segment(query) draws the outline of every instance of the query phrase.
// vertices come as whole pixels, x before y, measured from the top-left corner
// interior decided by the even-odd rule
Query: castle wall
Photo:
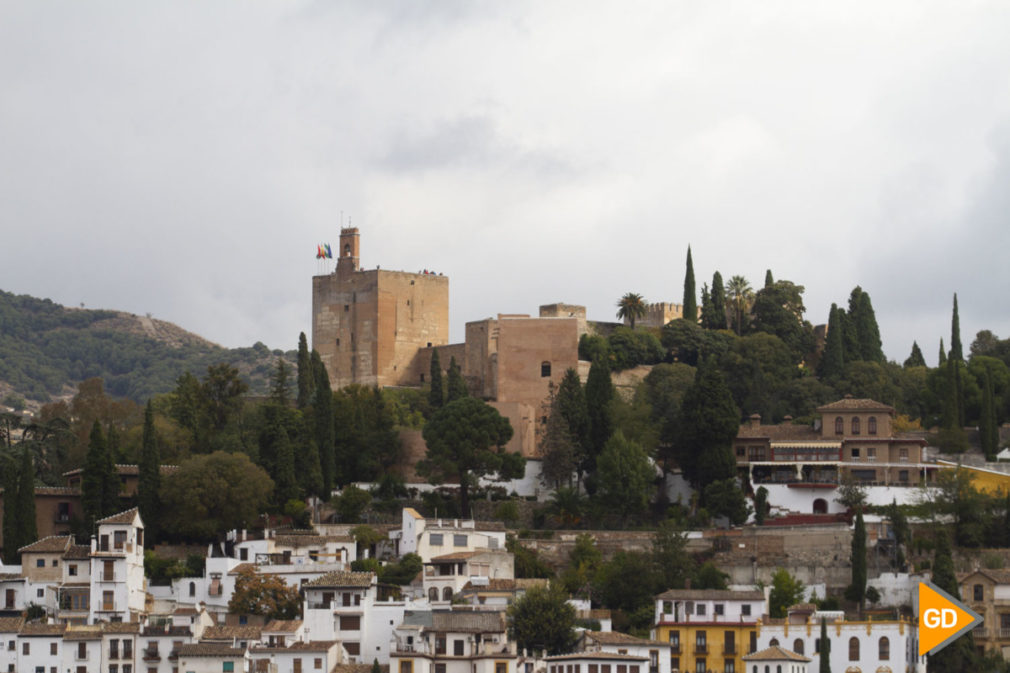
[[[497,390],[494,398],[500,402],[522,402],[536,407],[548,395],[550,382],[558,387],[568,368],[578,368],[578,321],[573,318],[505,318],[498,321],[498,335]]]
[[[672,320],[683,318],[683,305],[679,304],[663,302],[646,304],[646,315],[636,320],[636,326],[661,328]],[[630,325],[630,320],[625,317],[624,322],[625,325]]]
[[[577,333],[579,337],[587,333],[588,327],[587,328],[586,306],[561,303],[542,305],[539,308],[539,317],[544,318],[575,318],[578,322],[578,328]]]

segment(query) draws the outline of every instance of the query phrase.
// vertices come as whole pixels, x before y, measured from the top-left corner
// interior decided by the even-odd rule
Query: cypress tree
[[[769,268],[766,272],[764,284],[764,288],[769,288],[774,285],[774,281],[772,273]]]
[[[938,367],[941,367],[946,364],[947,357],[945,352],[943,339],[941,338],[940,340],[938,362]]]
[[[296,500],[299,496],[299,486],[295,475],[294,452],[287,432],[282,424],[278,424],[274,429],[275,444],[276,468],[272,476],[275,484],[275,495],[277,507],[282,508],[290,500]]]
[[[138,502],[141,517],[147,530],[147,540],[151,543],[156,541],[157,520],[160,512],[160,454],[154,427],[152,403],[148,400],[145,409],[142,443],[139,465]]]
[[[983,384],[980,421],[979,427],[981,446],[987,460],[995,460],[998,444],[998,430],[995,417],[995,407],[992,382],[989,371],[985,369],[983,375]]]
[[[287,408],[290,403],[290,368],[282,358],[278,358],[276,367],[272,377],[270,398],[272,402],[283,408]]]
[[[333,397],[327,372],[317,351],[313,350],[311,354],[311,362],[315,391],[313,403],[313,415],[316,445],[318,450],[321,470],[323,497],[327,497],[333,490],[336,465],[335,456],[335,425],[333,403]]]
[[[971,671],[977,669],[978,657],[974,642],[973,633],[970,631],[929,658],[927,672],[932,673],[949,673],[955,671]],[[951,543],[946,531],[941,529],[937,533],[937,542],[934,553],[932,580],[935,585],[952,596],[959,597],[959,592],[951,550]]]
[[[707,284],[703,284],[700,296],[701,300],[700,307],[700,325],[708,330],[713,321],[713,308],[710,295]]]
[[[713,329],[728,329],[727,314],[727,305],[725,288],[720,272],[716,271],[713,276],[712,285],[711,296],[713,316]]]
[[[299,336],[299,341],[297,355],[297,384],[298,388],[297,399],[297,405],[299,409],[304,409],[312,403],[315,385],[314,376],[310,355],[305,334],[302,332]]]
[[[691,249],[689,245],[687,253],[686,270],[684,283],[683,306],[683,318],[692,323],[696,323],[698,319],[698,312],[695,293],[695,281]]]
[[[577,372],[574,368],[568,368],[558,388],[555,403],[558,413],[565,421],[568,434],[573,444],[578,475],[580,482],[588,451],[590,421],[585,394]]]
[[[20,543],[14,549],[33,543],[38,537],[36,518],[34,479],[35,473],[32,455],[27,447],[23,447],[17,485],[16,500],[12,503],[15,507],[17,519],[15,523],[18,538]]]
[[[903,364],[903,368],[917,367],[922,366],[922,367],[926,366],[923,354],[915,341],[914,340],[910,356]]]
[[[714,481],[733,478],[736,473],[736,464],[732,449],[733,440],[738,434],[740,413],[713,357],[698,365],[694,381],[684,394],[678,418],[680,431],[676,446],[677,458],[686,479],[698,489]]]
[[[18,538],[17,508],[13,506],[4,508],[2,527],[3,531],[4,547],[3,559],[6,564],[14,565],[18,564],[18,549],[23,546]],[[17,466],[8,453],[7,455],[0,455],[0,462],[3,466],[3,477],[4,493],[13,499],[18,492],[19,484]]]
[[[851,545],[851,575],[852,581],[846,596],[851,600],[858,602],[861,610],[862,610],[866,592],[867,574],[867,551],[866,530],[861,506],[858,508]]]
[[[960,333],[957,294],[955,293],[953,299],[951,345],[951,350],[950,357],[959,361],[963,361],[963,351]]]
[[[89,439],[89,443],[82,474],[81,490],[82,494],[81,499],[86,523],[90,525],[104,516],[104,493],[106,485],[105,472],[107,463],[106,458],[107,454],[105,440],[100,423],[96,420],[93,424]]]
[[[859,319],[857,325],[857,332],[860,345],[861,356],[863,360],[873,362],[886,362],[882,349],[879,329],[869,294],[864,292],[860,295],[859,308]]]
[[[827,634],[826,621],[822,616],[821,621],[821,632],[819,642],[819,673],[831,673],[830,662],[830,654],[831,644]]]
[[[447,389],[446,404],[468,396],[468,391],[459,366],[453,356],[450,361],[447,379]]]
[[[841,376],[844,372],[845,360],[843,327],[841,322],[844,318],[840,314],[842,313],[836,304],[832,304],[830,309],[825,348],[818,366],[818,373],[821,378],[833,378]]]
[[[593,362],[590,368],[585,389],[586,407],[589,421],[587,454],[583,471],[591,473],[595,471],[596,460],[613,432],[613,427],[610,407],[615,391],[611,378],[609,365],[605,358],[597,357]]]
[[[110,425],[104,457],[102,501],[102,517],[109,516],[121,511],[120,493],[121,489],[121,484],[111,448],[114,445],[108,444],[108,439],[112,438],[118,447],[118,436],[114,427]]]
[[[437,349],[433,349],[430,366],[430,374],[431,388],[429,392],[429,405],[433,411],[441,408],[444,403],[443,378],[439,355]]]

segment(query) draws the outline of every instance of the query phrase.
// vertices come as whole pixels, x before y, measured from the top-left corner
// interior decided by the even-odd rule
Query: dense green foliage
[[[555,584],[548,587],[530,587],[524,595],[509,606],[507,613],[510,637],[514,639],[521,651],[551,655],[567,653],[571,651],[576,639],[574,628],[576,612],[573,606],[567,602],[567,596],[561,587]]]
[[[100,376],[110,394],[139,402],[171,390],[179,376],[187,371],[203,371],[211,364],[223,362],[238,367],[254,392],[265,392],[274,357],[281,354],[259,343],[250,348],[226,349],[193,337],[172,344],[149,337],[138,330],[129,330],[121,324],[138,321],[136,317],[114,311],[70,309],[50,301],[0,291],[0,378],[24,397],[42,401],[62,392],[64,386]]]
[[[616,317],[621,320],[628,320],[631,330],[634,330],[636,320],[645,316],[647,311],[645,302],[640,294],[628,292],[617,303],[618,309]]]
[[[805,587],[801,581],[795,578],[785,568],[779,568],[772,576],[772,586],[769,596],[769,606],[770,616],[774,618],[782,618],[786,616],[786,609],[799,602],[804,593]]]

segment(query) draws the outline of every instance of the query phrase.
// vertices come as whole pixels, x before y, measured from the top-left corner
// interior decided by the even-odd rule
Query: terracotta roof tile
[[[309,582],[303,586],[318,587],[370,587],[376,575],[371,572],[335,571],[326,574],[316,579]]]
[[[756,591],[707,590],[687,589],[677,589],[664,592],[656,596],[656,600],[722,600],[726,601],[739,600],[747,601],[764,600],[764,592]]]
[[[263,628],[259,626],[239,625],[227,625],[223,626],[212,626],[205,629],[200,641],[223,640],[258,640],[261,636]]]
[[[811,659],[791,651],[778,646],[773,646],[757,652],[743,656],[743,660],[748,662],[765,661],[780,661],[784,660],[805,663],[809,663]]]
[[[0,633],[12,633],[20,631],[24,623],[24,618],[20,616],[16,617],[0,617]]]
[[[63,635],[64,641],[101,640],[103,632],[101,626],[97,625],[81,625],[77,626],[69,626]]]
[[[178,653],[180,656],[201,657],[243,657],[244,650],[217,643],[208,643],[203,642],[194,644],[183,644],[178,647]]]
[[[67,549],[62,558],[68,560],[85,560],[90,558],[90,547],[86,545],[79,545],[73,544]]]
[[[270,632],[281,632],[288,633],[295,632],[302,626],[303,622],[302,620],[279,620],[273,619],[263,629],[263,631]]]
[[[624,633],[614,631],[606,632],[586,631],[585,636],[588,640],[592,640],[602,645],[636,645],[643,646],[668,645],[668,643],[635,637]]]
[[[492,633],[504,631],[506,627],[503,612],[432,612],[432,630],[439,632],[453,632]]]
[[[841,400],[818,407],[816,411],[821,413],[835,411],[882,411],[894,414],[895,408],[868,398],[862,399],[847,397]]]
[[[128,524],[133,522],[134,517],[138,515],[139,511],[138,507],[135,507],[99,520],[94,523],[99,524]]]
[[[67,624],[54,624],[28,623],[23,625],[19,635],[23,637],[48,636],[61,636],[67,628]]]
[[[72,536],[68,535],[64,536],[50,536],[42,538],[30,544],[20,548],[18,551],[22,553],[61,553],[67,551],[71,545],[73,540]]]

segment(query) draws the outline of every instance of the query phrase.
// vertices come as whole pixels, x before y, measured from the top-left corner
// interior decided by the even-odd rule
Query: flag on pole
[[[324,244],[326,255],[327,258],[332,259],[332,252],[329,244]]]
[[[317,259],[321,259],[325,258],[325,253],[324,255],[323,249],[321,245],[317,245],[317,252],[316,257]]]

